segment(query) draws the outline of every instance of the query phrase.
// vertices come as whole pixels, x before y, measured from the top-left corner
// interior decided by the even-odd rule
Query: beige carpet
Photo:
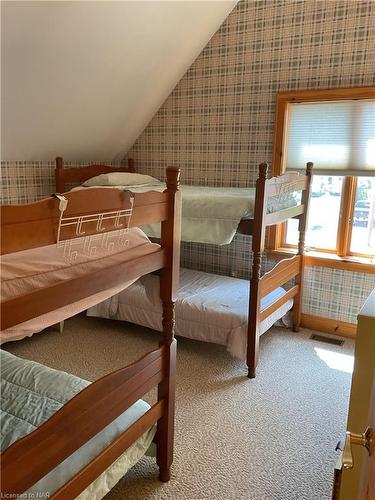
[[[310,340],[308,331],[296,334],[284,329],[273,328],[261,338],[261,359],[256,380],[246,379],[244,365],[229,356],[223,347],[180,339],[178,344],[177,405],[175,455],[172,480],[166,485],[157,480],[157,468],[153,459],[144,457],[107,496],[106,500],[125,499],[175,499],[198,500],[243,499],[250,500],[329,499],[331,494],[332,472],[336,457],[335,444],[344,436],[351,376],[341,364],[349,362],[353,351],[353,341],[346,340],[344,346],[338,347]],[[156,333],[136,326],[81,316],[67,321],[63,335],[52,329],[23,341],[8,344],[4,347],[14,353],[78,375],[93,380],[128,363],[156,346]],[[337,364],[336,368],[330,368],[327,363]]]

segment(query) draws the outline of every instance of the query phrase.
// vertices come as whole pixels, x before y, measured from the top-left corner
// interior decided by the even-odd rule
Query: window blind
[[[288,110],[286,164],[287,170],[300,170],[309,161],[314,162],[314,172],[324,175],[356,175],[375,176],[375,99],[363,99],[361,100],[349,100],[300,103],[290,103]]]

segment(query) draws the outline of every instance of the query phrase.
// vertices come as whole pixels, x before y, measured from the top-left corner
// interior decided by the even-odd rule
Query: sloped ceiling
[[[1,5],[2,15],[2,160],[50,160],[60,154],[67,160],[108,160],[121,158],[130,147],[235,5],[237,1],[103,1],[99,2],[41,1],[2,1]]]

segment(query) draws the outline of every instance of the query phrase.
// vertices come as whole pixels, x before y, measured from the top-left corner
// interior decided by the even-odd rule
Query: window
[[[313,177],[311,192],[308,226],[308,230],[306,236],[306,246],[311,248],[332,251],[336,249],[338,225],[339,223],[341,194],[342,194],[343,177],[333,177],[317,175]],[[297,246],[298,240],[298,221],[294,219],[290,219],[287,225],[285,239],[285,243],[292,246]],[[326,216],[329,212],[329,217]]]
[[[278,175],[287,170],[303,169],[307,161],[314,161],[314,172],[306,237],[306,248],[315,251],[314,255],[331,255],[354,261],[375,259],[375,86],[361,88],[280,92],[277,97],[276,120],[273,166],[274,174]],[[298,221],[291,220],[286,224],[270,232],[270,249],[289,248],[296,247],[298,235]]]
[[[352,229],[350,253],[354,255],[359,254],[375,255],[375,177],[359,177],[357,181],[355,200],[352,222]]]
[[[308,224],[308,230],[306,236],[306,247],[315,250],[336,253],[339,230],[340,212],[342,199],[344,177],[337,177],[317,175],[313,177]],[[355,200],[351,226],[350,248],[346,255],[369,256],[375,256],[375,179],[371,177],[358,177],[356,184]],[[284,241],[286,246],[292,247],[297,246],[298,238],[298,220],[289,220],[286,227]]]
[[[286,169],[299,169],[308,161],[313,161],[320,172],[327,172],[333,175],[344,173],[348,175],[370,175],[375,168],[375,98],[361,100],[351,99],[334,101],[289,103],[287,121],[286,148]]]

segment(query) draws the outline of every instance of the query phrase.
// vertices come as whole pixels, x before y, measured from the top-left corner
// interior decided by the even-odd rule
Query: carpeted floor
[[[256,380],[246,379],[244,365],[230,357],[223,347],[182,339],[178,341],[177,403],[175,451],[172,480],[167,484],[158,482],[156,462],[151,458],[143,458],[107,496],[106,500],[125,499],[232,500],[236,499],[257,500],[313,500],[330,498],[333,468],[336,460],[335,444],[344,437],[351,378],[350,365],[353,352],[353,341],[347,340],[339,347],[308,339],[311,333],[306,330],[298,334],[279,328],[274,328],[261,337],[261,358]],[[92,381],[108,372],[125,365],[156,346],[156,333],[133,325],[79,316],[66,322],[63,334],[50,330],[36,335],[32,338],[4,345],[6,349],[14,353],[78,375]]]

